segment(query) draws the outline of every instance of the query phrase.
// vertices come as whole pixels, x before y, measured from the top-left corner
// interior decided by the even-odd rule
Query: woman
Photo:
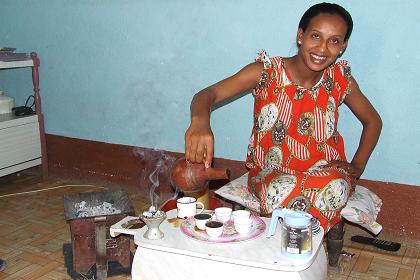
[[[260,200],[262,213],[271,213],[275,208],[284,207],[306,211],[318,218],[326,232],[340,221],[340,212],[346,203],[356,179],[360,177],[378,140],[382,125],[380,116],[368,100],[362,93],[345,60],[336,62],[346,49],[353,26],[352,18],[346,10],[337,4],[321,3],[313,6],[307,10],[300,20],[297,33],[298,53],[291,57],[270,57],[262,50],[255,62],[244,67],[237,73],[197,93],[191,102],[191,123],[185,135],[185,149],[186,159],[192,162],[203,162],[210,167],[213,158],[214,140],[210,125],[210,114],[212,106],[252,89],[254,97],[254,124],[249,146],[246,165],[249,169],[248,188]],[[346,159],[343,140],[337,129],[338,115],[338,108],[343,102],[347,105],[363,126],[358,148],[350,163]],[[341,224],[340,231],[332,239],[342,239]]]

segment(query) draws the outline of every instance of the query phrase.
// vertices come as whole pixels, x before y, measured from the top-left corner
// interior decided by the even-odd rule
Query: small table
[[[325,251],[322,245],[323,233],[322,227],[320,232],[313,237],[313,251],[310,257],[303,259],[291,259],[284,256],[280,253],[280,226],[274,236],[266,239],[266,232],[254,239],[235,243],[211,243],[201,242],[184,235],[181,230],[168,220],[176,218],[176,210],[169,210],[167,214],[168,219],[163,222],[160,227],[165,236],[159,240],[148,240],[143,237],[146,227],[138,229],[124,229],[120,226],[131,219],[137,219],[137,217],[127,217],[111,227],[111,237],[120,233],[133,234],[135,243],[137,247],[132,266],[132,279],[150,280],[175,279],[226,279],[232,277],[243,280],[252,279],[299,279],[306,280],[326,279],[327,273],[327,260]],[[262,218],[268,226],[269,218]]]
[[[0,69],[10,69],[31,67],[32,71],[32,80],[33,84],[35,109],[36,115],[16,116],[12,113],[4,114],[0,114],[0,176],[4,176],[16,172],[41,164],[42,164],[42,174],[45,179],[48,175],[48,166],[46,144],[44,124],[44,118],[41,106],[41,98],[39,90],[39,74],[40,60],[36,53],[32,52],[31,54],[13,53],[3,54],[0,58]]]

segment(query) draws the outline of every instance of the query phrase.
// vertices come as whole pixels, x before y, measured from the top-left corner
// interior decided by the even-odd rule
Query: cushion
[[[376,235],[382,230],[382,226],[376,222],[377,216],[381,208],[382,204],[382,200],[374,193],[368,189],[362,186],[356,185],[354,193],[350,197],[346,205],[341,212],[342,217],[349,221],[359,225],[363,227],[371,232]]]
[[[227,184],[215,191],[215,193],[228,200],[232,201],[245,207],[255,212],[260,212],[260,202],[253,194],[249,192],[247,187],[248,173],[245,174],[236,179],[233,180]]]
[[[382,230],[382,226],[375,221],[382,205],[382,201],[376,194],[364,187],[357,185],[353,194],[349,198],[346,205],[341,212],[342,217],[351,222],[359,225],[376,235]],[[260,202],[253,194],[249,192],[247,187],[248,173],[245,174],[236,179],[233,180],[227,184],[215,191],[215,193],[226,199],[241,205],[255,212],[260,212]]]

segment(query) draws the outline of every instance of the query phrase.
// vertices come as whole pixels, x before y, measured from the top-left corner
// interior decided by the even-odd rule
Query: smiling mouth
[[[327,59],[327,57],[325,56],[321,56],[311,53],[310,56],[312,61],[317,64],[323,64]]]

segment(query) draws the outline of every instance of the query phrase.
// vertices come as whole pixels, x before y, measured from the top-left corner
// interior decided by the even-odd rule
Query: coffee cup
[[[234,227],[237,232],[241,235],[247,235],[250,231],[252,227],[252,219],[248,218],[249,219],[238,219],[234,220]]]
[[[250,219],[250,211],[246,210],[236,210],[232,212],[232,219],[233,221],[238,220],[246,220]]]
[[[223,231],[223,224],[222,222],[209,220],[205,224],[205,228],[206,232],[210,237],[211,238],[217,238],[222,235]]]
[[[204,207],[203,203],[197,201],[197,199],[193,197],[183,197],[178,199],[177,200],[177,214],[178,218],[182,218],[182,219],[191,217],[204,211]],[[197,212],[197,204],[201,209]]]
[[[226,222],[230,220],[232,212],[232,209],[227,207],[219,207],[214,210],[215,215],[216,219],[221,222]]]
[[[207,213],[199,213],[201,214],[196,214],[194,217],[196,227],[201,230],[205,230],[206,228],[206,222],[210,220],[212,217],[213,216]]]

